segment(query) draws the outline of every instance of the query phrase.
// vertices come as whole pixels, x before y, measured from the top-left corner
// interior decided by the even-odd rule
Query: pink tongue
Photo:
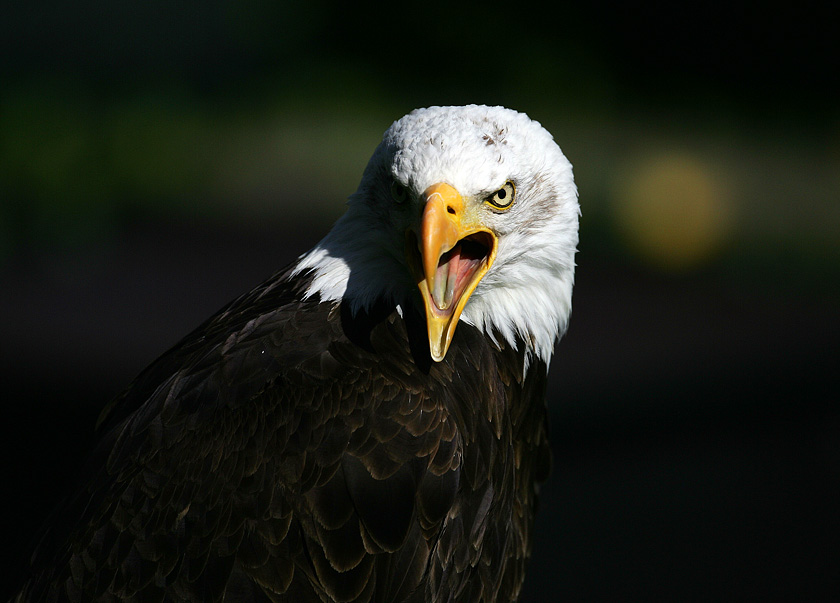
[[[451,307],[463,291],[465,282],[480,262],[481,258],[462,257],[462,246],[459,244],[442,256],[435,275],[435,284],[433,294],[434,301],[439,309],[445,310]]]
[[[440,310],[447,310],[452,303],[459,270],[460,260],[460,245],[456,245],[454,248],[442,256],[436,271],[433,295],[435,303]]]

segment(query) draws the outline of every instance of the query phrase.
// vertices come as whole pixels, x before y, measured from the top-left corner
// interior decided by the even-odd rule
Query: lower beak
[[[431,358],[437,362],[442,361],[450,345],[460,316],[468,300],[480,281],[492,264],[496,254],[496,237],[485,227],[467,222],[465,214],[465,203],[460,194],[448,184],[436,184],[425,190],[425,205],[419,230],[419,237],[412,231],[408,251],[418,284],[425,306]]]

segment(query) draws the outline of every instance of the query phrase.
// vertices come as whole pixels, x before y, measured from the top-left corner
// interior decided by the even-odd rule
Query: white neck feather
[[[565,332],[571,310],[576,238],[547,237],[545,245],[497,262],[487,273],[474,292],[459,319],[477,328],[498,344],[500,339],[515,349],[525,345],[525,370],[532,355],[549,365],[555,343]],[[310,251],[301,256],[293,272],[297,274],[312,270],[313,280],[305,294],[307,298],[317,295],[323,301],[348,301],[353,312],[369,308],[382,297],[398,306],[406,303],[416,287],[401,256],[402,250],[395,249],[386,236],[377,241],[366,219],[351,208],[336,224],[329,234]],[[511,233],[500,245],[498,257],[503,258],[506,254],[505,247],[515,249],[521,242]],[[368,232],[370,236],[360,236],[359,232]]]

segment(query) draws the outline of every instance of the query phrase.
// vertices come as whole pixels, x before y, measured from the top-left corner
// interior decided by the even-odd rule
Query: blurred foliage
[[[63,244],[116,235],[120,221],[141,213],[192,215],[221,220],[292,220],[318,215],[325,225],[341,212],[341,201],[354,189],[369,154],[390,122],[416,106],[476,102],[512,106],[543,122],[575,165],[583,205],[584,250],[617,253],[667,273],[696,270],[724,259],[773,269],[780,259],[837,272],[840,261],[840,109],[825,87],[839,50],[833,25],[803,4],[761,13],[745,5],[679,6],[657,2],[642,9],[617,2],[547,6],[528,1],[517,5],[428,3],[369,10],[326,2],[199,1],[124,3],[89,0],[79,3],[6,3],[0,13],[0,254],[11,254],[22,245]]]

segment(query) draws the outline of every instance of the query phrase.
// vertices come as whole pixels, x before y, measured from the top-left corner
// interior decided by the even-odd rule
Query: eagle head
[[[322,300],[348,301],[353,309],[366,308],[384,297],[400,306],[418,298],[425,309],[431,358],[443,361],[460,320],[473,325],[495,341],[502,339],[514,347],[526,346],[526,359],[534,354],[548,364],[556,341],[565,330],[570,312],[579,211],[572,167],[550,135],[540,124],[523,114],[502,107],[473,106],[433,107],[414,111],[393,123],[372,155],[356,192],[349,198],[348,209],[325,238],[300,259],[295,272],[312,270],[314,277],[306,296],[319,294]]]

